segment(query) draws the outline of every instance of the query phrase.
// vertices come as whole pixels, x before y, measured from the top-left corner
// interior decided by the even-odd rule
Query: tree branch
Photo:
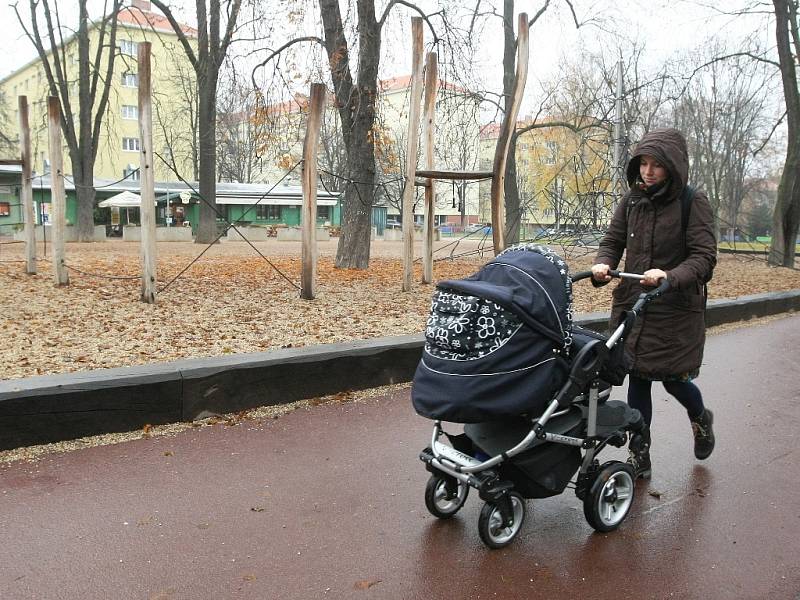
[[[436,33],[436,31],[429,19],[429,15],[424,12],[420,7],[406,0],[391,0],[385,8],[383,13],[378,22],[378,29],[381,30],[391,10],[395,5],[400,4],[405,6],[417,12],[424,20],[428,25],[434,38],[434,43],[438,43],[439,39]]]
[[[780,125],[787,116],[787,111],[784,111],[783,115],[776,121],[769,133],[766,137],[761,145],[756,149],[752,153],[752,157],[758,155],[767,145],[775,132]]]
[[[287,42],[275,50],[265,59],[260,63],[254,67],[251,73],[251,78],[254,89],[258,89],[255,79],[256,70],[264,67],[269,62],[285,50],[296,43],[305,42],[314,42],[318,43],[324,47],[325,43],[322,39],[316,36],[306,36],[293,39]]]
[[[111,28],[109,36],[109,53],[106,72],[106,79],[96,113],[95,118],[95,122],[92,133],[93,149],[95,158],[99,147],[99,139],[102,123],[105,117],[111,88],[111,81],[113,77],[116,48],[116,37],[118,21],[118,15],[122,5],[121,0],[114,0],[113,8],[113,12],[111,16]],[[99,74],[101,61],[101,56],[98,50],[97,60],[95,64],[95,71]],[[92,93],[92,98],[94,98],[96,93],[96,86]]]
[[[547,10],[551,0],[545,0],[545,3],[529,21],[528,23],[529,27],[533,26],[537,21]],[[574,16],[574,10],[573,13]]]
[[[195,70],[198,68],[198,59],[181,26],[177,21],[172,13],[171,9],[161,0],[151,0],[152,4],[159,8],[169,22],[184,49],[185,52]]]
[[[227,53],[227,49],[231,42],[236,27],[236,23],[238,19],[238,15],[241,5],[241,0],[236,0],[230,6],[230,11],[228,15],[228,19],[224,36],[219,46],[221,55],[223,56]]]

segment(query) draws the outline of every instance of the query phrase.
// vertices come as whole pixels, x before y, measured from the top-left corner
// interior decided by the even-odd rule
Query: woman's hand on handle
[[[660,269],[649,269],[643,273],[644,277],[640,282],[642,285],[654,287],[658,285],[661,280],[667,278],[667,273]],[[593,270],[594,273],[594,267]]]
[[[602,282],[607,282],[612,279],[608,273],[610,269],[609,265],[601,263],[591,266],[592,277],[595,281]]]

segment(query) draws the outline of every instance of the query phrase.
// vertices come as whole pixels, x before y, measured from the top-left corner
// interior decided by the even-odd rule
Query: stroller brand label
[[[570,445],[581,446],[584,441],[578,438],[561,435],[560,434],[546,433],[545,436],[545,440],[553,442],[557,442]]]
[[[452,461],[463,466],[474,466],[480,464],[480,461],[466,454],[438,442],[435,442],[435,449],[439,454]]]

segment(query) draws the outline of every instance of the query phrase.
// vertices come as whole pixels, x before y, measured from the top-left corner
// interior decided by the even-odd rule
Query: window
[[[123,151],[139,151],[140,149],[139,142],[139,138],[131,138],[123,137],[122,140]]]
[[[134,105],[122,105],[121,109],[122,119],[138,120],[138,107]]]
[[[317,219],[324,220],[330,220],[330,206],[317,206]]]
[[[138,74],[134,73],[123,73],[121,77],[122,87],[138,87]]]
[[[123,171],[123,177],[131,181],[140,181],[140,172],[137,166],[129,163]]]
[[[551,165],[556,163],[558,147],[556,141],[546,141],[545,144],[545,152],[542,161],[545,164],[549,164]]]
[[[131,56],[138,56],[138,43],[131,40],[124,40],[124,39],[120,41],[120,50],[121,54]]]
[[[256,213],[257,219],[264,220],[279,220],[281,217],[281,207],[274,205],[256,205]]]
[[[10,207],[11,209],[10,203],[6,202],[0,202],[0,217],[5,217],[10,216]]]

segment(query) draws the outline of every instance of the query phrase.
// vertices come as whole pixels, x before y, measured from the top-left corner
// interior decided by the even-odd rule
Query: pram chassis
[[[629,433],[644,426],[641,420],[633,427],[628,426],[599,437],[597,423],[600,400],[610,395],[610,388],[599,391],[599,372],[611,349],[622,341],[648,303],[665,292],[669,286],[664,279],[659,286],[650,292],[641,294],[637,302],[605,342],[594,340],[585,345],[574,359],[569,379],[539,417],[531,420],[532,427],[525,437],[509,449],[485,460],[479,460],[439,441],[444,432],[441,420],[435,420],[430,446],[421,452],[420,457],[432,475],[426,488],[426,506],[434,516],[445,519],[454,516],[465,503],[470,488],[476,488],[484,503],[479,521],[479,533],[483,542],[492,549],[507,546],[518,534],[525,516],[525,502],[521,494],[514,490],[514,483],[500,478],[496,467],[531,448],[538,440],[577,447],[584,451],[573,485],[577,497],[583,501],[585,518],[595,530],[603,532],[615,529],[625,520],[634,498],[634,472],[628,463],[612,460],[601,465],[595,456],[608,444],[620,447],[627,442]],[[586,409],[586,434],[584,438],[547,431],[547,424],[553,419],[568,413],[578,405]],[[612,270],[608,275],[641,280],[644,276]],[[571,280],[576,281],[590,277],[591,271],[574,274]]]

